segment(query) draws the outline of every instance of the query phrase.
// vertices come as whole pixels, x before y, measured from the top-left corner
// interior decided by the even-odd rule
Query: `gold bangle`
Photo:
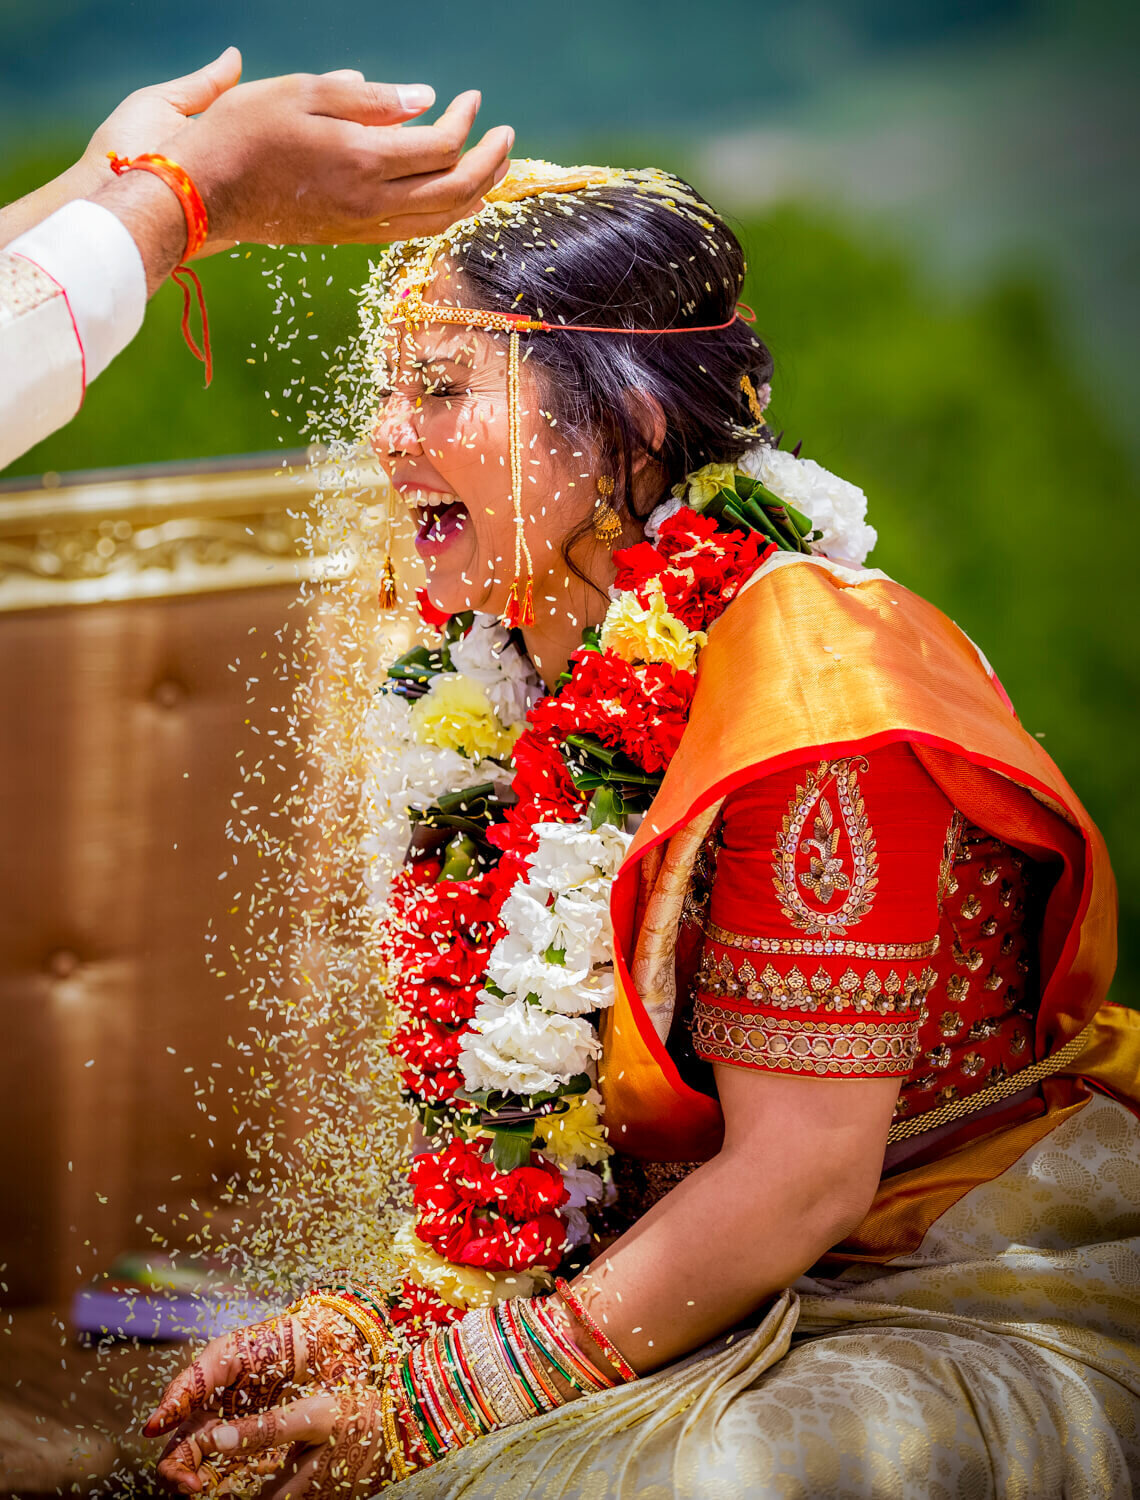
[[[387,1350],[386,1340],[377,1327],[348,1299],[330,1293],[314,1292],[307,1295],[289,1309],[290,1312],[300,1311],[307,1305],[322,1306],[339,1313],[357,1329],[372,1354],[371,1374],[383,1364]]]
[[[408,1478],[411,1471],[408,1466],[399,1432],[395,1411],[395,1396],[390,1378],[384,1382],[381,1398],[381,1426],[388,1459],[398,1482]]]

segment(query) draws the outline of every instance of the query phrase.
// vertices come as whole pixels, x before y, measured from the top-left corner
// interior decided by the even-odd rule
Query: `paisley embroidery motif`
[[[858,781],[858,774],[868,771],[868,761],[860,756],[822,763],[798,787],[784,817],[773,855],[774,883],[783,914],[796,927],[811,935],[841,936],[870,912],[878,882],[876,843]],[[806,901],[805,891],[824,909],[839,893],[845,897],[833,910],[820,909]],[[813,810],[812,835],[804,838],[804,829]],[[808,856],[807,870],[797,868],[797,856]],[[825,793],[833,790],[838,816]],[[849,852],[842,852],[842,838],[846,837]]]

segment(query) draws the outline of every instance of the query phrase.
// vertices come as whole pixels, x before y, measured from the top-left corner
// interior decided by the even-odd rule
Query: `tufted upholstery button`
[[[68,949],[61,948],[53,951],[46,960],[46,967],[48,972],[56,978],[66,978],[72,975],[79,966],[81,961],[77,954]]]
[[[160,707],[170,710],[180,704],[186,695],[184,687],[176,680],[167,678],[157,683],[152,692],[153,701]]]

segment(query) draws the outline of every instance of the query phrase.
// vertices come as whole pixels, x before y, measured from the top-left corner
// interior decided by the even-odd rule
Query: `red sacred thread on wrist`
[[[555,1278],[555,1288],[559,1296],[576,1318],[589,1333],[604,1354],[626,1381],[638,1380],[638,1374],[624,1358],[588,1311],[565,1278]]]
[[[188,259],[203,247],[208,236],[208,217],[204,203],[190,176],[180,165],[169,158],[155,153],[144,153],[132,159],[122,158],[112,151],[107,154],[112,169],[118,176],[130,170],[145,170],[158,177],[178,196],[186,220],[187,240],[182,260]],[[205,383],[208,387],[212,379],[212,355],[206,306],[201,284],[195,272],[183,263],[175,267],[171,279],[182,289],[184,301],[181,327],[184,339],[192,352],[205,366]],[[198,346],[190,330],[192,299],[191,283],[197,300],[202,324],[202,348]]]

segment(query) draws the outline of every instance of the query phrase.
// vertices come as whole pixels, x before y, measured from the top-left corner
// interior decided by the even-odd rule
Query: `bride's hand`
[[[363,1385],[368,1377],[371,1355],[354,1326],[337,1311],[316,1304],[240,1329],[212,1341],[170,1383],[144,1428],[146,1436],[159,1436],[190,1422],[200,1423],[204,1415],[262,1412],[277,1405],[288,1387],[313,1385],[328,1389],[348,1383]]]
[[[216,1481],[255,1471],[263,1459],[271,1474],[259,1491],[259,1500],[347,1500],[373,1494],[392,1477],[382,1436],[380,1391],[371,1387],[356,1390],[345,1386],[309,1397],[261,1413],[231,1419],[210,1417],[171,1441],[157,1468],[160,1480],[189,1494],[209,1493]]]

